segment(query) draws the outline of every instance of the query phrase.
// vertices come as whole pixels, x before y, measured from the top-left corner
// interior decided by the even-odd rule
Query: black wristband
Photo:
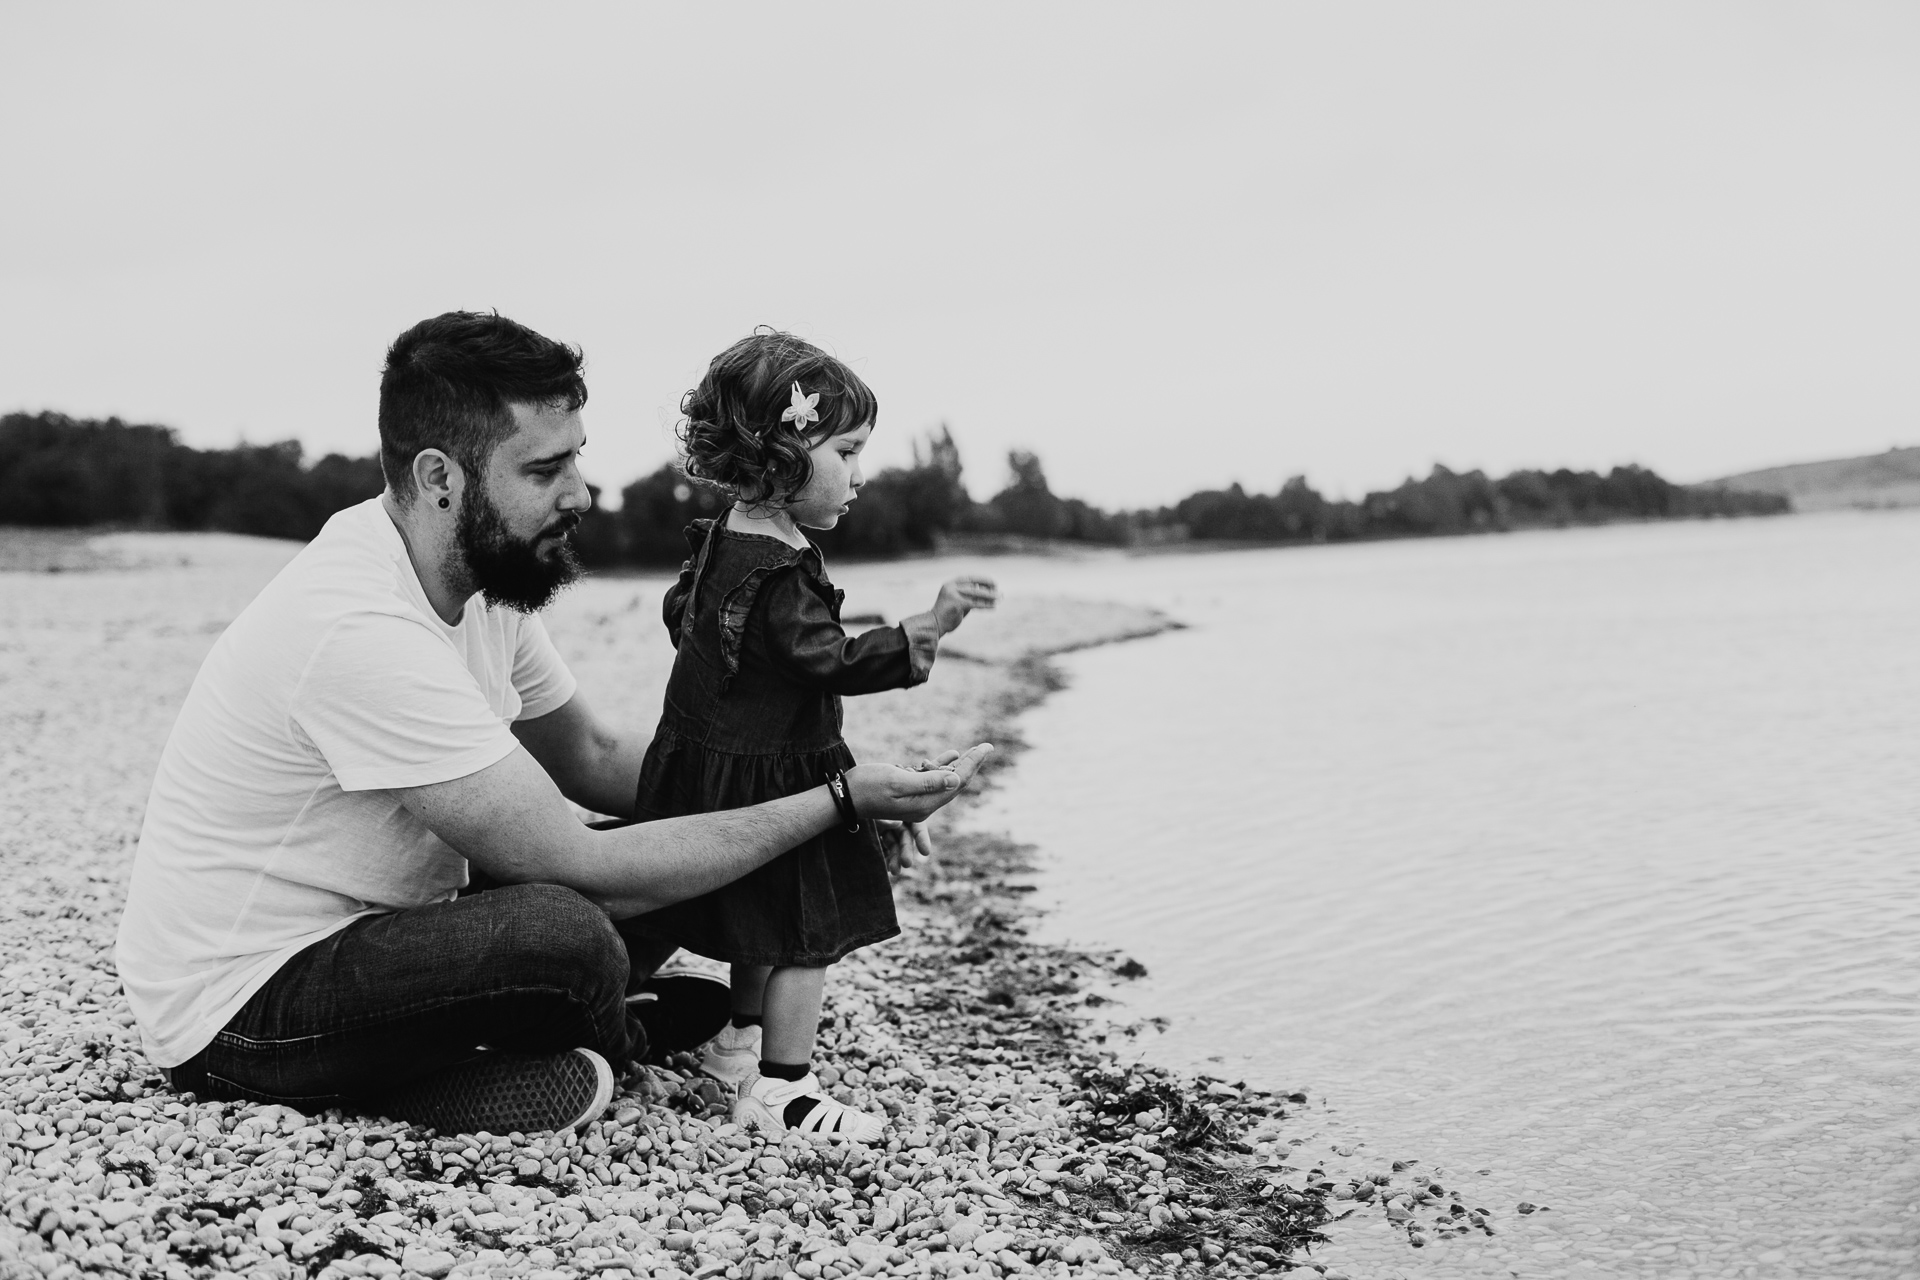
[[[845,825],[845,829],[851,833],[857,833],[861,828],[861,822],[851,796],[851,791],[844,772],[840,770],[833,770],[828,774],[826,782],[837,810]]]

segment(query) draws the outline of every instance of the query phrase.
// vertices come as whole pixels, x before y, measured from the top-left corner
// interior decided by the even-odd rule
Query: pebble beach
[[[360,1276],[702,1277],[1250,1274],[1306,1267],[1342,1280],[1312,1255],[1329,1224],[1356,1213],[1381,1219],[1415,1247],[1506,1228],[1434,1170],[1383,1162],[1322,1140],[1308,1096],[1138,1065],[1129,1036],[1098,1013],[1140,968],[1130,957],[1039,946],[1026,934],[1028,847],[970,824],[966,799],[939,817],[936,860],[897,885],[904,935],[835,966],[828,985],[820,1077],[844,1101],[891,1116],[888,1140],[870,1147],[767,1142],[728,1123],[726,1093],[683,1056],[631,1073],[604,1117],[571,1134],[439,1134],[392,1119],[197,1100],[171,1093],[143,1056],[111,963],[112,943],[151,772],[180,701],[211,641],[298,546],[218,535],[52,535],[0,530],[0,870],[8,885],[0,925],[0,1276],[65,1280],[84,1274],[195,1277],[232,1273],[282,1280]],[[860,759],[911,760],[944,746],[996,741],[995,770],[1019,766],[1014,717],[1056,687],[1049,654],[1149,634],[1176,623],[1141,609],[1090,601],[1013,598],[955,633],[926,687],[847,701],[847,733]],[[671,655],[656,614],[664,579],[588,578],[552,608],[547,624],[598,713],[617,723],[651,723]],[[845,575],[849,614],[910,612],[886,574],[859,575]]]

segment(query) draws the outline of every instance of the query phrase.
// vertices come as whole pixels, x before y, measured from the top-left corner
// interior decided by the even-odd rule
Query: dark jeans
[[[336,1106],[357,1110],[403,1084],[472,1057],[481,1046],[540,1053],[590,1047],[609,1059],[617,1075],[648,1052],[648,1034],[624,999],[674,949],[613,921],[580,894],[556,885],[501,886],[421,908],[363,918],[295,955],[251,998],[203,1052],[169,1072],[174,1088],[207,1097],[281,1103],[307,1113]]]

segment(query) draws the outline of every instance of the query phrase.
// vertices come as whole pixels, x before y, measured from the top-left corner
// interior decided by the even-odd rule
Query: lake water
[[[1366,1144],[1360,1159],[1418,1158],[1493,1207],[1506,1230],[1492,1240],[1436,1242],[1417,1254],[1373,1212],[1339,1225],[1316,1259],[1361,1275],[1920,1275],[1920,513],[1874,513],[1644,526],[1216,555],[994,563],[1004,588],[1151,602],[1190,629],[1063,658],[1072,685],[1022,718],[1029,750],[977,816],[1040,847],[1043,935],[1127,951],[1151,971],[1126,992],[1125,1016],[1168,1020],[1136,1042],[1140,1055],[1270,1087],[1305,1088],[1314,1139]],[[1512,1210],[1520,1198],[1552,1207],[1522,1220]]]

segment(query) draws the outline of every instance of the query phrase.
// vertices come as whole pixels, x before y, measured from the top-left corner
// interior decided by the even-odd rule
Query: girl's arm
[[[855,695],[918,685],[926,680],[937,651],[940,629],[932,614],[916,615],[895,626],[873,629],[851,638],[834,618],[827,604],[798,567],[772,575],[760,592],[761,620],[771,660],[788,679],[840,695]]]

